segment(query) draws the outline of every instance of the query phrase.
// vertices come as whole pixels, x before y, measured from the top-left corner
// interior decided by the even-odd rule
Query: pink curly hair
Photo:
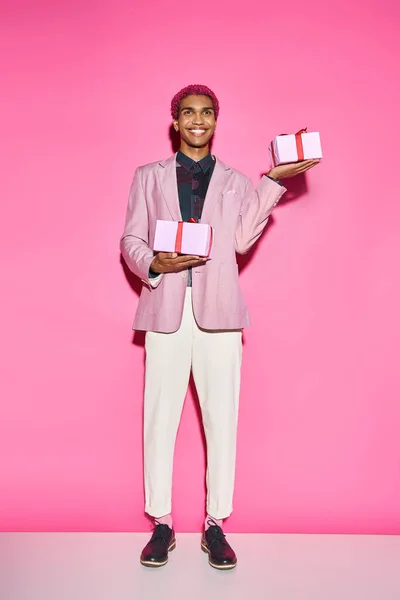
[[[177,120],[179,116],[180,102],[186,97],[190,95],[204,95],[209,96],[212,101],[215,113],[215,118],[218,119],[219,109],[219,102],[216,96],[212,90],[206,86],[197,84],[187,86],[178,92],[173,98],[171,104],[171,114],[173,119]]]

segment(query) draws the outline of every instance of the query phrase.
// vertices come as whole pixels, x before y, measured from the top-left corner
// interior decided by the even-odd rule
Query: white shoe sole
[[[165,561],[161,562],[148,561],[142,560],[140,557],[140,563],[144,566],[149,567],[153,567],[155,568],[163,566],[168,563],[168,556]],[[174,540],[171,544],[168,549],[168,553],[172,551],[176,548],[176,540]]]
[[[218,565],[211,562],[210,557],[210,553],[207,547],[203,542],[201,545],[201,550],[202,548],[203,552],[208,554],[209,558],[208,563],[214,568],[220,570],[230,570],[234,569],[237,565],[237,563],[230,565]]]

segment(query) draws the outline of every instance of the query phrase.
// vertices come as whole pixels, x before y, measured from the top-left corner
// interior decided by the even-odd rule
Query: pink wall
[[[149,530],[143,513],[141,416],[142,408],[143,350],[140,335],[132,345],[131,325],[138,296],[125,277],[118,249],[134,167],[172,154],[168,135],[170,98],[183,84],[200,82],[213,87],[220,98],[221,114],[214,150],[223,160],[257,180],[268,165],[267,143],[273,135],[306,126],[321,133],[325,160],[294,188],[294,200],[278,206],[271,226],[240,276],[252,314],[253,327],[246,332],[235,511],[227,525],[229,531],[400,533],[399,274],[399,229],[400,209],[397,172],[400,162],[398,122],[399,90],[394,74],[399,65],[399,4],[394,0],[325,3],[314,0],[284,3],[208,1],[193,5],[153,2],[19,2],[5,4],[0,39],[2,58],[2,124],[1,313],[0,527],[5,530]],[[180,531],[200,530],[204,503],[204,450],[194,402],[188,399],[177,443],[174,496],[176,526]]]

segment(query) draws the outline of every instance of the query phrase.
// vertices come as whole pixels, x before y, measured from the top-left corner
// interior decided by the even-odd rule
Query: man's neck
[[[196,162],[198,162],[203,158],[208,155],[210,151],[209,147],[209,143],[208,145],[200,148],[195,148],[191,147],[186,144],[181,144],[180,151],[187,156]]]

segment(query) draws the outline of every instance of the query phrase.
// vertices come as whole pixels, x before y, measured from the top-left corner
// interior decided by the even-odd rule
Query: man
[[[155,526],[151,539],[142,552],[140,559],[143,565],[156,567],[166,564],[169,552],[176,546],[171,513],[172,468],[175,440],[190,376],[192,371],[199,399],[207,444],[207,514],[201,547],[209,556],[209,563],[220,570],[236,567],[237,559],[222,530],[222,521],[232,513],[242,344],[242,329],[251,323],[238,282],[236,253],[245,254],[262,234],[272,210],[286,190],[279,180],[305,172],[320,161],[306,161],[274,168],[262,178],[256,190],[246,176],[227,166],[210,153],[210,142],[216,127],[220,104],[211,89],[201,85],[191,85],[182,90],[172,99],[171,110],[174,128],[180,135],[180,151],[169,159],[140,167],[136,170],[130,192],[125,228],[121,241],[121,251],[128,266],[144,283],[132,328],[146,331],[146,358],[144,416],[144,460],[146,511],[154,520]],[[214,243],[212,259],[152,251],[157,219],[179,221],[193,219],[210,224],[214,229]]]

